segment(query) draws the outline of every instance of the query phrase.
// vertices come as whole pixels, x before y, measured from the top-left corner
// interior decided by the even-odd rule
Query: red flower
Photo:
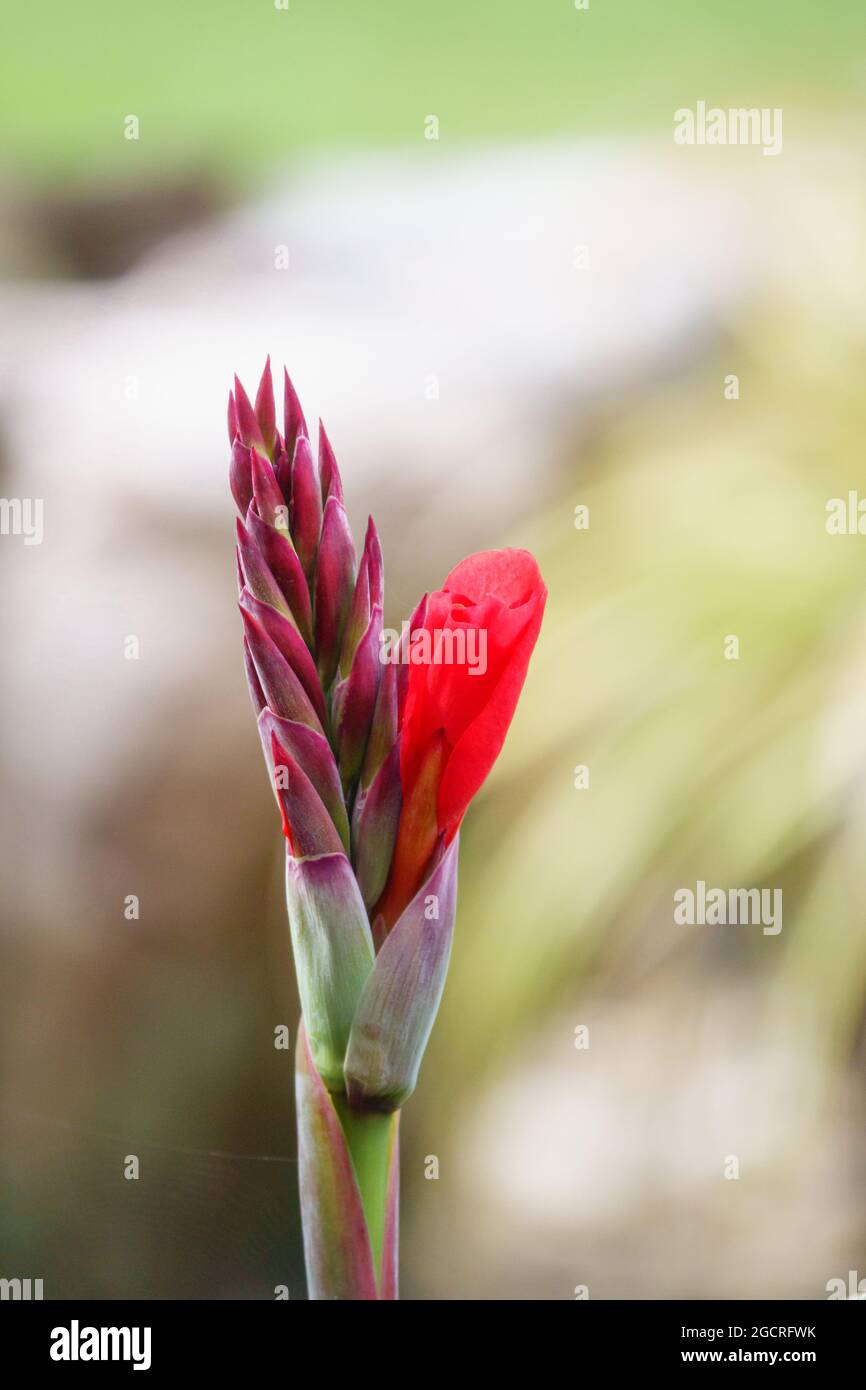
[[[408,684],[401,724],[401,775],[403,805],[390,878],[377,910],[390,928],[420,886],[431,855],[442,837],[447,844],[457,832],[468,805],[485,780],[500,751],[515,710],[541,624],[547,591],[535,560],[526,550],[509,549],[477,553],[465,559],[449,575],[442,589],[430,595],[423,623],[410,642]]]

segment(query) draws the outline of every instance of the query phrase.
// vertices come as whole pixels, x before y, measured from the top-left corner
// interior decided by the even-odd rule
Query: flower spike
[[[423,596],[399,636],[383,632],[384,569],[379,535],[370,517],[358,565],[335,454],[321,421],[315,462],[303,410],[287,373],[284,377],[284,436],[277,429],[270,359],[266,361],[253,405],[237,377],[228,401],[229,483],[237,509],[237,564],[244,665],[268,773],[285,836],[287,907],[302,1013],[295,1065],[303,1235],[310,1296],[317,1299],[396,1299],[399,1174],[399,1111],[414,1089],[445,983],[455,922],[459,830],[464,813],[501,750],[539,630],[547,592],[533,558],[524,551],[504,550],[471,556],[452,571],[442,589]]]

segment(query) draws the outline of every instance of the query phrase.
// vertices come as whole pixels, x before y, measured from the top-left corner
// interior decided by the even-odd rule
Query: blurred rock
[[[37,192],[19,187],[6,188],[0,225],[0,265],[4,276],[30,275],[91,280],[109,279],[127,272],[148,251],[168,237],[213,218],[228,205],[226,190],[213,178],[201,172],[165,180],[151,174],[138,181],[100,181],[51,192]]]
[[[439,1181],[420,1181],[418,1168],[408,1176],[409,1247],[425,1253],[405,1272],[416,1298],[525,1297],[573,1301],[580,1285],[591,1299],[822,1299],[829,1280],[862,1266],[862,1244],[852,1203],[863,1158],[863,1109],[855,1081],[840,1079],[828,1092],[814,1039],[804,1017],[788,1016],[786,1030],[769,1037],[756,988],[743,983],[714,984],[687,968],[643,986],[639,994],[576,997],[570,1013],[557,1013],[521,1054],[513,1054],[509,1074],[454,1120],[453,1134],[424,1137],[440,1157]],[[588,1046],[574,1048],[575,1023],[585,1026]]]

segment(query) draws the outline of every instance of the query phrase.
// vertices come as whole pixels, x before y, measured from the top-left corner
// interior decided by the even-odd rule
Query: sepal
[[[251,468],[253,492],[258,514],[265,523],[288,534],[289,524],[288,508],[276,478],[273,465],[254,448],[251,451]]]
[[[324,730],[327,723],[326,705],[313,658],[300,633],[291,621],[269,605],[259,601],[245,587],[240,594],[239,607],[258,622],[277,647],[297,676],[314,709]]]
[[[364,986],[351,1029],[345,1064],[345,1076],[349,1104],[385,1110],[397,1110],[413,1092],[421,1063],[440,1002],[448,967],[456,906],[457,870],[459,836],[455,836],[426,880],[386,938]]]
[[[293,726],[293,721],[284,721],[279,734],[272,730],[270,734],[270,763],[275,791],[283,822],[283,832],[289,844],[290,853],[298,859],[331,854],[342,854],[343,846],[334,822],[308,773],[295,756],[299,741],[291,737],[283,739],[284,725]]]
[[[384,609],[383,565],[381,547],[373,520],[369,517],[364,547],[358,569],[357,577],[343,635],[340,662],[340,671],[343,676],[348,674],[357,648],[367,628],[372,611],[377,607]]]
[[[293,458],[297,439],[301,436],[308,437],[308,431],[304,415],[296,392],[285,368],[284,371],[284,449],[290,462]]]
[[[343,501],[343,492],[341,478],[334,453],[323,424],[320,419],[319,424],[319,438],[318,455],[322,500],[323,507],[329,496],[334,496],[339,500]]]
[[[237,554],[239,573],[242,580],[241,589],[245,587],[258,599],[274,608],[285,616],[290,616],[291,612],[288,602],[261,552],[243,522],[238,518],[236,523],[237,533]],[[250,510],[247,518],[252,519],[253,514]]]
[[[384,891],[393,854],[402,803],[399,746],[395,744],[378,770],[368,789],[359,788],[353,809],[352,826],[354,865],[362,895],[368,910],[372,909]]]
[[[286,868],[286,896],[299,991],[313,1059],[328,1090],[343,1091],[343,1066],[351,1027],[363,987],[373,965],[374,951],[368,919],[356,880],[346,855],[341,851],[309,857],[296,857],[288,852]]]
[[[264,437],[255,411],[243,386],[235,374],[234,381],[234,402],[237,419],[238,431],[244,445],[248,447],[257,447],[264,453],[268,452]]]
[[[275,602],[267,597],[263,600],[285,612],[289,611],[308,646],[312,643],[312,608],[307,580],[297,555],[286,532],[268,525],[251,508],[247,514],[247,531],[281,597]]]
[[[381,670],[374,712],[361,775],[361,789],[369,787],[385,759],[394,747],[397,739],[397,672],[394,664],[386,663]]]
[[[291,531],[293,542],[308,580],[312,580],[315,570],[322,523],[322,508],[318,477],[309,442],[305,435],[299,435],[294,450],[291,473],[292,484],[291,499]]]
[[[274,743],[289,752],[296,763],[303,769],[337,830],[342,847],[348,852],[350,842],[348,819],[339,776],[331,748],[325,737],[307,725],[281,718],[266,706],[259,711],[257,725],[272,785],[279,805],[280,799],[276,784]]]
[[[258,388],[255,403],[255,412],[269,458],[273,457],[275,444],[277,439],[275,405],[270,360],[268,355]]]
[[[336,672],[344,630],[354,587],[355,553],[351,532],[342,502],[332,496],[325,506],[318,560],[315,591],[315,633],[319,672],[325,689],[329,688]]]
[[[382,610],[377,606],[372,613],[365,633],[356,650],[349,675],[336,689],[333,701],[335,720],[337,755],[344,788],[348,791],[353,787],[361,768],[376,702],[381,667],[379,657]]]
[[[235,437],[232,443],[229,474],[230,489],[241,516],[245,516],[252,500],[253,494],[251,459],[251,450],[245,446],[239,437]]]
[[[323,733],[320,720],[298,676],[262,624],[243,607],[240,609],[245,631],[245,636],[261,687],[270,708],[281,717],[306,724]]]

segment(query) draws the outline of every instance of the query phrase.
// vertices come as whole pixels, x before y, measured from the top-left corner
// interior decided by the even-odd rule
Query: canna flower
[[[513,717],[542,620],[547,591],[534,558],[527,551],[508,549],[471,555],[450,572],[442,589],[429,595],[422,628],[431,639],[426,648],[431,660],[411,661],[402,721],[400,750],[402,811],[388,886],[377,910],[387,927],[395,921],[420,884],[434,850],[442,837],[446,845],[455,837],[469,803],[480,788],[498,756]],[[484,652],[483,666],[466,661],[436,664],[435,653],[460,648],[439,640],[445,632],[462,634],[462,651]],[[474,633],[483,639],[472,643]]]
[[[471,556],[452,571],[442,589],[421,600],[391,653],[384,648],[384,565],[376,527],[369,518],[360,560],[356,554],[334,451],[320,423],[317,457],[291,380],[285,375],[283,430],[278,429],[269,359],[252,403],[237,378],[229,398],[230,486],[237,508],[237,567],[245,669],[263,751],[286,838],[286,902],[302,1010],[296,1069],[300,1183],[306,1264],[311,1298],[385,1299],[397,1297],[398,1111],[414,1088],[445,983],[455,920],[460,823],[503,746],[541,624],[546,591],[534,559],[526,551],[502,550]]]

